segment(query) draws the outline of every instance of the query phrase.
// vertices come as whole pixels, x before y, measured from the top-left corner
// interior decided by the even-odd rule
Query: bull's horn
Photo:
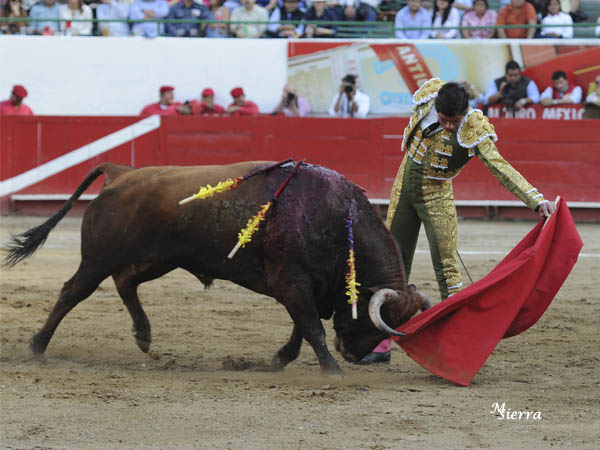
[[[405,333],[398,332],[385,323],[381,317],[381,308],[383,304],[389,301],[392,301],[398,297],[397,292],[391,289],[379,289],[371,298],[370,300],[368,309],[371,320],[375,327],[381,331],[390,335],[399,336],[404,336]]]

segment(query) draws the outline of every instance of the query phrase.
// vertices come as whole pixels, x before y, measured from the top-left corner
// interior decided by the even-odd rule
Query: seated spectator
[[[497,14],[494,10],[489,9],[488,0],[475,0],[474,5],[474,9],[465,13],[462,20],[462,27],[477,26],[493,26],[496,24]],[[463,29],[462,34],[464,38],[477,39],[485,39],[494,37],[496,31],[493,27],[486,29]]]
[[[583,118],[593,118],[597,119],[600,118],[600,75],[597,75],[595,79],[595,90],[588,95],[585,100],[585,108]]]
[[[430,30],[423,29],[419,30],[405,30],[401,28],[410,27],[430,27],[432,22],[431,13],[422,6],[422,0],[408,0],[407,6],[401,9],[396,13],[395,20],[395,37],[402,39],[427,39],[430,35]]]
[[[563,71],[557,71],[553,73],[552,78],[553,86],[548,86],[543,92],[540,97],[540,103],[545,106],[550,106],[566,104],[577,104],[581,102],[582,98],[582,88],[568,82],[566,73]]]
[[[292,117],[304,117],[308,115],[310,111],[310,103],[306,98],[298,96],[296,89],[289,83],[284,86],[281,100],[273,112],[274,115],[281,114]]]
[[[209,7],[215,21],[229,21],[231,16],[230,9],[224,6],[224,0],[210,0]],[[229,37],[229,27],[227,23],[222,23],[218,24],[209,24],[205,32],[205,37],[218,38],[224,38]]]
[[[244,91],[241,87],[236,87],[230,91],[233,101],[228,107],[226,111],[229,114],[233,116],[257,116],[259,112],[258,106],[253,102],[246,99]]]
[[[23,100],[28,94],[27,90],[21,85],[15,85],[11,91],[11,95],[9,99],[0,103],[0,115],[34,115],[33,111],[25,104],[24,105]]]
[[[7,18],[27,18],[27,12],[22,6],[21,0],[7,0],[0,10],[0,17]],[[25,21],[13,22],[0,22],[0,34],[26,34],[27,22]]]
[[[140,113],[140,116],[148,116],[156,114],[163,116],[177,115],[178,113],[177,109],[181,106],[181,103],[175,102],[174,99],[174,87],[170,86],[162,86],[159,90],[159,102],[150,104],[144,107]]]
[[[377,21],[377,8],[382,0],[340,0],[340,3],[343,7],[343,20],[352,21],[369,22],[373,22]]]
[[[484,96],[484,104],[491,105],[499,103],[509,110],[518,110],[530,103],[538,103],[540,95],[538,88],[534,81],[529,78],[522,75],[519,64],[515,61],[510,60],[506,65],[505,70],[505,75],[492,81],[488,87]]]
[[[32,6],[29,15],[30,18],[35,19],[59,19],[59,6],[55,0],[44,0]],[[31,22],[30,26],[33,34],[55,34],[59,29],[59,22],[52,20],[43,20],[41,21]]]
[[[255,4],[255,0],[242,0],[242,7],[237,8],[231,13],[231,22],[250,22],[248,23],[239,23],[231,25],[231,31],[236,37],[243,38],[261,38],[265,33],[267,25],[263,23],[255,23],[258,22],[268,22],[268,13],[266,9],[261,6]]]
[[[434,6],[432,18],[432,27],[457,27],[447,30],[432,30],[430,37],[434,39],[450,39],[459,38],[460,36],[458,28],[460,25],[460,15],[457,9],[453,7],[454,0],[436,0]]]
[[[296,38],[301,36],[302,30],[302,24],[280,24],[281,21],[294,21],[301,22],[305,13],[299,6],[299,0],[283,0],[283,6],[276,7],[271,14],[269,20],[271,23],[267,28],[270,37],[291,38]]]
[[[511,3],[506,6],[499,11],[496,25],[511,25],[528,24],[533,25],[537,24],[537,18],[535,10],[533,6],[523,0],[511,0]],[[528,28],[501,28],[497,29],[497,34],[499,38],[533,38],[536,31],[536,27]]]
[[[544,27],[541,29],[540,36],[546,38],[572,38],[574,34],[572,25],[573,23],[571,16],[561,11],[559,0],[549,0],[546,10],[546,14],[543,18],[541,22]],[[555,25],[571,25],[569,26],[553,26]]]
[[[83,3],[83,0],[68,0],[67,4],[59,6],[59,17],[64,20],[60,22],[60,31],[67,35],[76,35],[89,36],[92,34],[93,22],[91,21],[93,18],[91,7]],[[72,22],[71,19],[89,19],[89,22]]]
[[[190,20],[213,20],[213,16],[208,7],[203,4],[197,3],[193,0],[182,0],[171,7],[165,19]],[[207,24],[202,24],[187,22],[185,23],[166,23],[166,34],[173,37],[198,37],[203,35]]]
[[[202,92],[201,96],[202,100],[201,102],[195,101],[190,102],[192,109],[192,114],[197,115],[222,115],[226,114],[226,110],[220,105],[214,103],[214,90],[211,88],[205,88]]]
[[[340,19],[332,8],[328,7],[327,0],[313,0],[312,5],[305,15],[304,20],[306,22],[314,22],[321,21],[328,22],[341,20]],[[336,25],[330,24],[311,24],[309,23],[304,25],[303,36],[310,38],[319,38],[334,37],[337,31]]]
[[[134,0],[130,7],[129,18],[133,20],[142,20],[163,19],[169,14],[169,6],[166,0]],[[158,36],[159,30],[162,35],[164,32],[163,24],[157,25],[157,23],[151,22],[142,22],[132,24],[132,31],[134,35],[153,38]]]
[[[120,19],[121,20],[128,19],[130,3],[126,0],[102,0],[101,4],[97,5],[96,10],[96,18],[100,20]],[[98,22],[98,28],[103,36],[127,36],[130,32],[130,24],[127,22],[111,22]]]
[[[368,95],[358,90],[357,81],[357,76],[352,74],[347,74],[342,80],[339,91],[333,99],[328,112],[330,116],[344,118],[365,118],[370,110],[370,99]]]

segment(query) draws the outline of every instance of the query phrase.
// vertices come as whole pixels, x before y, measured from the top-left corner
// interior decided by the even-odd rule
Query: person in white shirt
[[[457,27],[446,30],[433,30],[430,37],[434,39],[454,39],[460,37],[459,28],[461,20],[461,16],[457,9],[453,7],[454,0],[436,0],[433,11],[432,22],[432,27]]]
[[[329,115],[333,117],[352,118],[365,118],[370,110],[370,97],[358,90],[356,80],[358,76],[351,74],[347,74],[342,80],[339,91],[334,98],[329,109]]]
[[[544,106],[550,106],[566,104],[577,104],[581,102],[582,98],[582,88],[579,86],[573,85],[568,82],[566,73],[563,71],[557,71],[553,73],[552,78],[553,86],[548,86],[543,92],[540,97],[540,103]]]
[[[60,29],[64,34],[73,35],[91,35],[92,33],[93,21],[92,23],[93,15],[90,6],[83,3],[83,0],[68,0],[68,3],[59,7],[59,18],[64,20],[60,22]],[[72,22],[71,19],[90,19],[90,22]]]
[[[573,23],[572,19],[570,15],[561,11],[559,0],[550,0],[546,7],[547,14],[543,18],[541,22],[543,26],[540,33],[541,37],[552,38],[572,38],[574,33],[572,25]],[[569,26],[549,26],[551,25],[571,25]]]
[[[415,30],[404,30],[405,27],[418,27],[422,28],[431,26],[431,13],[422,6],[422,0],[408,0],[407,6],[401,9],[396,13],[395,20],[395,36],[400,39],[429,39],[430,31],[425,29]]]

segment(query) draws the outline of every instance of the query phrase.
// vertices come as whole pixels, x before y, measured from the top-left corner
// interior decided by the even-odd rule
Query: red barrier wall
[[[281,160],[287,158],[302,159],[337,170],[367,190],[368,196],[373,199],[387,199],[398,167],[403,156],[400,151],[401,135],[408,118],[388,118],[368,119],[290,118],[278,116],[261,116],[253,118],[225,117],[163,117],[159,128],[44,180],[2,197],[2,213],[23,209],[26,202],[16,202],[9,200],[13,194],[71,194],[90,169],[102,161],[113,161],[137,166],[152,165],[188,165],[225,164],[243,160]],[[600,203],[600,142],[597,138],[597,120],[568,121],[494,119],[499,139],[497,144],[503,156],[550,200],[559,194],[569,202]],[[0,120],[0,180],[5,181],[140,120],[136,117],[16,117],[2,116]],[[489,201],[517,200],[503,189],[476,157],[454,181],[456,200]],[[97,193],[104,181],[98,179],[86,193]],[[520,214],[533,219],[533,214],[522,208],[515,208]],[[478,210],[476,216],[489,215],[489,210]],[[598,214],[599,210],[597,205],[587,213]]]

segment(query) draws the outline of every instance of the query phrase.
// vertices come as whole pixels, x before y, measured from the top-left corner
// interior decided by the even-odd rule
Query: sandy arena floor
[[[7,449],[377,449],[518,449],[600,449],[600,370],[598,269],[600,265],[600,225],[578,225],[585,245],[576,267],[545,315],[527,333],[502,341],[469,387],[458,387],[425,371],[395,345],[391,364],[365,367],[348,364],[334,353],[346,376],[340,380],[321,375],[313,350],[305,343],[299,358],[282,373],[269,373],[259,369],[289,337],[292,322],[284,308],[273,300],[220,280],[208,291],[190,275],[180,270],[140,287],[140,297],[152,324],[153,342],[150,357],[138,349],[131,335],[131,321],[110,279],[104,282],[98,290],[65,318],[51,342],[44,361],[30,359],[27,341],[42,326],[64,282],[74,273],[79,262],[79,219],[66,218],[58,225],[42,250],[12,269],[1,268],[0,305],[0,448]],[[468,221],[459,223],[462,256],[474,279],[482,278],[534,226],[533,222],[494,222]],[[433,297],[438,298],[425,238],[421,237],[412,281]],[[0,242],[7,242],[10,232],[20,232],[44,221],[40,218],[1,218]],[[542,420],[501,420],[490,412],[496,401],[514,411],[541,411]],[[333,338],[332,322],[325,322],[329,340]]]

